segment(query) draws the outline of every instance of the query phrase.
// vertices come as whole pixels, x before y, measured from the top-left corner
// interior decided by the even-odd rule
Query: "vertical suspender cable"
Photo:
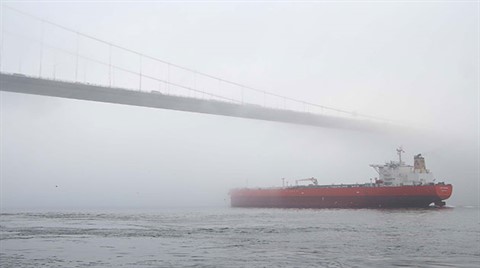
[[[79,53],[79,34],[80,33],[76,32],[76,37],[77,35],[76,42],[76,58],[75,75],[75,82],[77,82],[78,72]]]
[[[53,59],[54,57],[53,68],[53,80],[57,79],[56,78],[56,62],[57,54],[54,50],[53,54],[54,53]]]
[[[140,58],[139,76],[139,89],[141,92],[142,86],[142,54],[139,54]]]
[[[196,72],[193,72],[193,89],[196,90]],[[195,99],[196,95],[195,97],[195,91],[193,91],[192,94]]]
[[[159,92],[162,92],[161,87],[162,89],[161,85],[162,87],[162,83],[163,82],[159,81],[159,89],[158,87]],[[161,66],[161,64],[159,69],[160,71],[159,77],[158,75],[159,79],[160,80],[162,76],[161,68],[162,70]]]
[[[41,36],[40,53],[40,58],[39,69],[39,73],[38,77],[40,78],[42,75],[42,67],[43,59],[44,41],[44,32],[45,24],[43,20],[42,19],[41,28]]]
[[[112,47],[110,43],[109,45],[109,87],[112,87],[112,62],[111,64],[112,60]]]
[[[168,94],[170,94],[170,65],[168,62],[167,67],[167,77],[166,92]]]

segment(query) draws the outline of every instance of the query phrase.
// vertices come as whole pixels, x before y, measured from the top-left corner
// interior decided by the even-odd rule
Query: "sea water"
[[[16,210],[2,211],[0,219],[0,267],[396,267],[480,267],[480,208],[468,207],[417,209],[253,209],[218,207],[220,208],[134,209],[24,211]]]

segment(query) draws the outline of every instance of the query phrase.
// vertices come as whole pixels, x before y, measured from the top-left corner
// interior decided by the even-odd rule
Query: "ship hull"
[[[452,192],[452,185],[437,184],[438,185],[409,186],[388,187],[356,186],[345,186],[341,187],[329,186],[297,187],[269,189],[235,189],[230,192],[232,207],[295,208],[388,208],[427,207],[433,204],[441,206],[445,204],[443,200],[448,199]]]

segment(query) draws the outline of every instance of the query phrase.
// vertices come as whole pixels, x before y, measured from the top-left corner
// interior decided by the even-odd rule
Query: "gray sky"
[[[275,93],[360,113],[393,119],[428,128],[430,134],[390,135],[308,127],[269,122],[25,95],[1,92],[1,199],[3,207],[30,206],[127,206],[228,205],[228,188],[242,186],[280,186],[282,176],[292,180],[314,176],[322,183],[366,182],[376,174],[368,165],[395,159],[395,149],[399,144],[405,146],[407,163],[411,163],[414,154],[424,153],[428,166],[440,179],[454,184],[454,195],[448,203],[468,205],[479,204],[479,4],[474,2],[398,2],[241,3],[25,3],[5,2],[10,6],[116,44],[177,64]],[[14,31],[28,24],[19,24],[4,11],[4,25]],[[84,48],[84,52],[106,54],[99,50]]]

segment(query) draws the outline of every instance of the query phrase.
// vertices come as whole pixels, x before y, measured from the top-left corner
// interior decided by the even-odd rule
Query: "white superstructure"
[[[424,156],[423,158],[420,153],[414,157],[414,166],[409,165],[405,165],[401,158],[401,154],[405,152],[403,150],[400,146],[400,148],[396,150],[399,157],[399,162],[394,161],[390,161],[383,165],[373,164],[369,166],[373,167],[378,173],[380,178],[376,182],[388,186],[415,185],[421,185],[433,182],[433,173],[426,169]]]

